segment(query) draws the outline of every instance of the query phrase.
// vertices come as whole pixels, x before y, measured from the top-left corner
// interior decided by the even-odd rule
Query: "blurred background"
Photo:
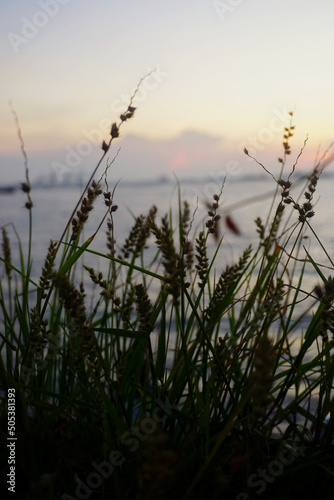
[[[282,155],[282,135],[290,120],[289,111],[294,111],[295,135],[291,140],[293,161],[296,157],[308,133],[309,140],[297,168],[302,172],[313,166],[318,149],[323,152],[334,138],[333,68],[334,36],[333,28],[334,4],[329,0],[281,0],[277,2],[261,0],[184,1],[78,0],[18,0],[0,3],[1,63],[0,122],[1,185],[23,181],[24,173],[19,141],[9,100],[18,115],[29,160],[31,181],[53,185],[86,180],[100,155],[102,139],[108,140],[110,126],[128,106],[130,98],[143,76],[151,74],[141,82],[133,103],[137,108],[134,118],[122,126],[122,136],[110,152],[111,159],[121,145],[121,150],[111,170],[111,176],[124,182],[174,178],[223,178],[226,173],[231,176],[263,175],[263,170],[242,153],[244,146],[274,173],[278,168],[277,157]]]
[[[306,177],[328,148],[328,164],[321,175],[314,198],[315,212],[311,225],[329,254],[334,255],[334,239],[330,223],[333,211],[333,168],[331,143],[334,139],[333,61],[334,45],[334,3],[328,0],[282,0],[278,1],[252,0],[171,0],[167,2],[148,0],[18,0],[0,2],[0,90],[0,229],[6,227],[13,248],[13,262],[19,265],[19,240],[26,256],[30,240],[29,212],[25,208],[26,198],[19,185],[27,179],[15,119],[17,113],[27,156],[31,183],[33,259],[32,278],[38,279],[50,239],[58,240],[102,152],[102,140],[109,141],[111,126],[127,108],[133,97],[134,117],[121,126],[121,137],[115,140],[105,159],[109,165],[117,154],[108,172],[108,188],[103,182],[102,188],[112,190],[118,181],[113,200],[118,207],[113,220],[117,248],[121,248],[137,216],[147,214],[153,203],[159,208],[157,221],[171,209],[177,222],[178,195],[176,178],[180,181],[182,199],[187,200],[193,217],[190,239],[206,224],[208,208],[224,182],[218,212],[221,216],[219,230],[224,239],[216,263],[218,268],[235,262],[250,243],[256,248],[258,237],[254,221],[259,216],[265,221],[271,206],[276,182],[263,168],[243,152],[244,147],[277,178],[280,168],[278,158],[283,156],[283,134],[291,125],[295,125],[283,177],[288,177],[299,154],[303,150],[291,179],[293,199],[302,199],[307,185]],[[316,237],[309,230],[303,242],[317,263],[333,267]],[[101,195],[85,226],[83,240],[92,235],[105,215],[106,209]],[[105,223],[92,244],[94,250],[106,252]],[[312,290],[318,281],[310,265],[304,277],[305,289]],[[90,262],[96,256],[85,255],[86,263],[103,271],[108,262],[102,259]],[[298,221],[298,215],[291,206],[291,225]],[[100,179],[106,167],[105,160],[95,178]],[[210,241],[210,251],[214,251],[214,241]],[[287,221],[290,213],[288,206],[285,213]]]

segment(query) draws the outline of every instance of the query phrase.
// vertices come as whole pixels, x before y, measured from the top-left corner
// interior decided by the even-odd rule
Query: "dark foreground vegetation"
[[[217,261],[224,250],[223,239],[216,238],[223,188],[214,196],[202,227],[194,231],[196,216],[180,195],[177,213],[159,214],[155,206],[136,218],[126,242],[118,242],[113,222],[118,212],[107,179],[110,161],[101,176],[97,173],[123,123],[132,117],[135,110],[131,103],[118,124],[112,124],[109,142],[102,145],[103,154],[58,242],[51,241],[38,283],[31,278],[31,265],[35,242],[30,240],[28,253],[13,263],[7,228],[2,228],[0,298],[1,469],[3,493],[10,487],[10,456],[14,459],[15,490],[19,499],[238,499],[334,498],[333,407],[331,403],[334,371],[333,354],[334,282],[329,273],[334,264],[319,240],[329,265],[322,269],[303,246],[305,233],[318,239],[312,228],[313,200],[326,155],[317,163],[299,193],[294,190],[294,173],[298,158],[290,166],[290,142],[294,126],[285,128],[280,177],[272,179],[277,191],[266,217],[256,219],[253,230],[258,232],[258,247],[248,247],[236,261],[221,271]],[[82,229],[101,199],[105,205],[105,216],[95,227],[106,232],[106,252],[93,251],[95,234],[83,242]],[[30,229],[33,222],[33,201],[23,140],[19,131],[27,176],[23,186]],[[107,273],[82,265],[82,255],[92,253],[108,264]],[[308,266],[314,271],[316,287],[308,291],[303,288],[303,277]],[[11,430],[17,439],[11,456],[7,439]]]

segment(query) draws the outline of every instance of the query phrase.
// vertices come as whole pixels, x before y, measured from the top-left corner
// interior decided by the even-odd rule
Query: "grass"
[[[1,442],[7,443],[7,393],[15,389],[16,489],[20,499],[118,498],[153,499],[284,498],[333,498],[334,489],[333,428],[333,376],[334,281],[303,247],[304,235],[312,232],[313,198],[325,161],[325,154],[315,166],[299,195],[294,194],[293,175],[300,155],[287,173],[293,125],[285,128],[280,176],[277,180],[264,165],[254,159],[273,179],[276,192],[265,220],[257,217],[258,246],[246,248],[238,260],[217,275],[216,260],[224,248],[217,232],[223,188],[213,197],[204,226],[194,231],[196,217],[179,193],[178,214],[168,213],[161,218],[156,207],[148,208],[147,214],[136,216],[131,232],[119,251],[113,221],[117,211],[107,179],[110,162],[99,179],[96,173],[123,123],[134,116],[132,101],[127,110],[111,128],[110,142],[102,145],[103,153],[58,242],[51,241],[38,284],[30,278],[34,243],[30,238],[28,255],[24,255],[19,237],[20,262],[12,263],[11,244],[5,226],[2,230],[0,305],[2,316],[0,327],[1,347],[0,375],[1,393]],[[83,242],[82,231],[99,196],[107,209],[94,234]],[[26,180],[22,187],[26,195],[31,236],[34,210],[24,145],[17,120],[22,152],[25,156]],[[82,256],[90,252],[109,264],[105,274],[83,265]],[[101,226],[106,230],[106,253],[94,251],[91,244]],[[319,284],[312,290],[304,291],[304,272],[311,267]],[[1,447],[2,474],[8,473],[8,447]],[[89,309],[85,290],[94,287],[94,305]],[[333,262],[315,233],[331,267]],[[84,274],[84,283],[78,280]]]

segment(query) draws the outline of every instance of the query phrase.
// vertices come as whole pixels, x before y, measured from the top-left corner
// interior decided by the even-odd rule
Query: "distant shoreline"
[[[182,184],[186,183],[193,184],[202,184],[206,182],[212,182],[212,179],[209,175],[201,178],[184,178],[178,179],[169,177],[165,177],[161,177],[150,179],[137,180],[121,179],[121,184],[129,186],[151,186],[164,184],[168,185],[172,185],[179,181]],[[80,181],[71,182],[58,184],[59,183],[48,183],[43,181],[31,182],[31,187],[34,189],[47,189],[70,188],[83,188],[85,183]],[[264,181],[268,178],[265,174],[259,175],[247,175],[234,177],[235,182],[242,181],[250,181],[248,182]],[[20,189],[20,182],[10,184],[0,185],[0,194],[10,194]],[[303,179],[307,179],[308,175],[306,174],[295,175],[295,182]],[[322,177],[333,178],[333,172],[322,172]]]

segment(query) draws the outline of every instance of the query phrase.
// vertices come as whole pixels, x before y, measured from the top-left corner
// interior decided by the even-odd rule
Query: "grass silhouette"
[[[325,154],[315,166],[297,197],[293,194],[293,175],[298,158],[286,174],[294,125],[285,128],[280,176],[277,180],[264,165],[254,159],[273,179],[275,190],[272,203],[265,220],[257,217],[258,247],[247,247],[237,261],[217,275],[216,258],[223,250],[223,237],[217,237],[218,210],[225,188],[213,196],[204,225],[194,234],[194,217],[180,193],[176,221],[171,211],[160,218],[155,205],[135,218],[129,235],[118,251],[113,221],[118,212],[106,179],[110,162],[100,178],[95,177],[122,124],[135,115],[132,101],[118,123],[112,124],[109,142],[102,142],[102,155],[57,243],[51,240],[38,283],[30,278],[34,242],[30,239],[28,255],[24,255],[19,237],[20,262],[12,262],[11,245],[5,226],[2,230],[2,272],[0,284],[1,340],[0,382],[1,386],[1,439],[4,444],[8,435],[7,395],[15,393],[16,491],[25,499],[122,498],[150,499],[267,498],[333,498],[334,488],[333,431],[334,424],[332,399],[333,376],[334,288],[332,276],[326,276],[302,244],[306,232],[313,232],[311,220],[314,215],[313,197],[325,162]],[[106,212],[93,235],[82,241],[82,231],[98,198],[103,197]],[[82,255],[93,253],[110,264],[106,274],[82,264]],[[26,153],[26,180],[22,187],[28,198],[30,237],[34,211]],[[101,226],[106,229],[106,253],[91,250],[90,245]],[[312,290],[303,290],[303,276],[309,266],[320,283]],[[85,287],[92,282],[96,293],[94,307],[88,311]],[[8,449],[1,447],[2,472],[8,470]],[[208,258],[208,245],[216,245],[212,258]],[[23,153],[24,144],[15,114]],[[84,272],[86,284],[77,280]],[[148,245],[157,249],[147,255]]]

